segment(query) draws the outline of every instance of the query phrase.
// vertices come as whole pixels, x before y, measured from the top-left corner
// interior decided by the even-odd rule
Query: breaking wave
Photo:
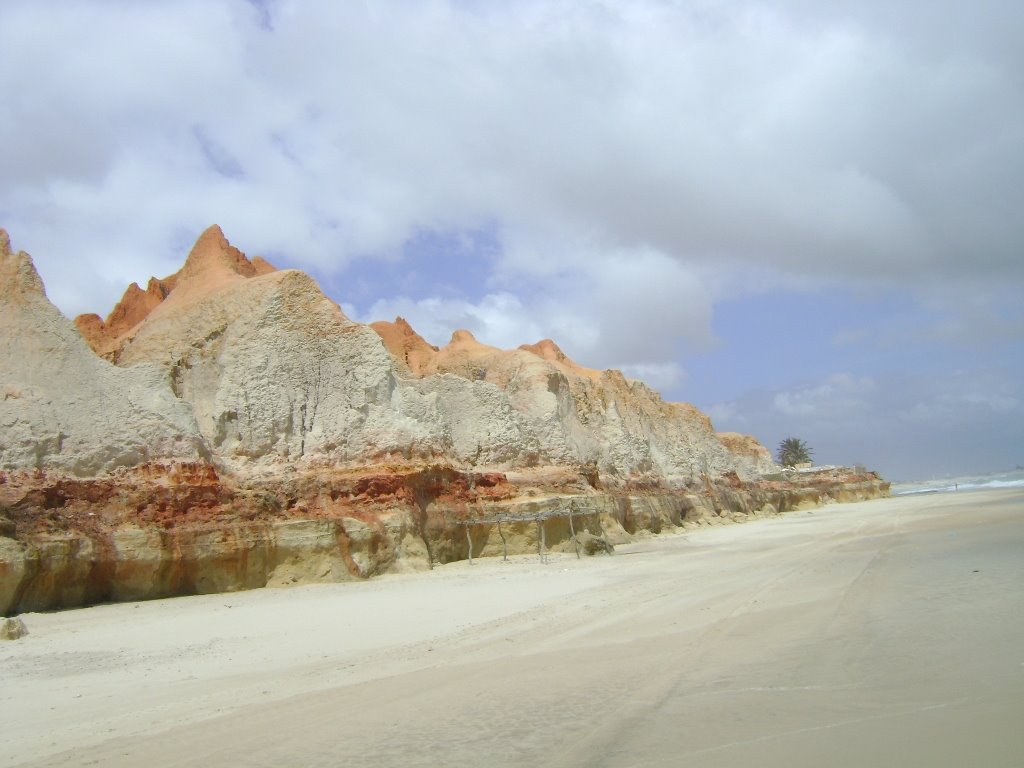
[[[895,496],[970,490],[1012,488],[1024,487],[1024,468],[1019,468],[1012,471],[982,475],[975,475],[893,484],[891,493]]]

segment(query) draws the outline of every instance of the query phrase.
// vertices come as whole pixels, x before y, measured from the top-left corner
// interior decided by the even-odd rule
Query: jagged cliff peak
[[[563,362],[569,359],[563,351],[553,340],[547,338],[541,340],[534,344],[524,344],[520,345],[519,349],[530,352],[552,362]]]
[[[201,275],[208,278],[218,273],[226,273],[239,275],[243,277],[253,277],[268,271],[274,271],[273,267],[263,259],[259,259],[258,265],[249,259],[244,253],[229,242],[219,225],[213,224],[200,235],[189,254],[182,269],[178,274],[183,281]]]
[[[129,285],[122,297],[104,321],[96,314],[83,314],[75,318],[74,323],[89,345],[101,356],[108,356],[116,349],[124,338],[167,298],[176,283],[177,273],[166,278],[158,279],[152,276],[147,284],[147,288],[143,291],[135,281]]]
[[[9,300],[17,296],[23,296],[36,295],[45,297],[45,289],[42,281],[29,255],[23,251],[13,252],[8,233],[0,227],[0,294]]]
[[[666,403],[655,391],[612,370],[600,372],[577,365],[550,338],[507,351],[481,342],[467,329],[456,330],[443,348],[428,344],[402,317],[368,326],[350,321],[307,274],[294,270],[268,272],[269,264],[244,256],[215,225],[200,235],[181,270],[168,278],[130,287],[105,325],[97,316],[80,319],[81,334],[92,340],[113,329],[116,334],[105,357],[123,367],[155,363],[179,400],[190,409],[198,430],[217,460],[240,471],[249,466],[285,468],[299,459],[342,466],[352,462],[445,460],[476,467],[597,466],[602,474],[622,478],[651,473],[672,484],[687,479],[696,456],[713,471],[735,470],[748,475],[754,461],[730,452],[715,436],[709,420],[693,406]]]
[[[439,349],[434,360],[434,372],[447,372],[472,380],[485,379],[489,370],[497,366],[509,353],[481,342],[467,329],[459,329],[454,331],[448,344]]]
[[[453,333],[450,339],[448,346],[477,347],[482,347],[486,346],[478,341],[471,331],[464,329],[456,329]]]
[[[187,404],[176,399],[161,374],[153,368],[121,370],[96,357],[70,323],[47,298],[41,280],[27,253],[12,253],[7,243],[0,245],[0,445],[0,470],[55,469],[77,475],[89,475],[155,458],[194,460],[205,456],[205,449]]]
[[[709,416],[708,416],[693,404],[685,402],[672,402],[667,404],[672,410],[676,417],[687,421],[698,426],[709,435],[715,435],[713,424]]]
[[[176,291],[175,301],[185,302],[200,298],[238,280],[262,276],[277,271],[274,266],[259,256],[250,259],[241,251],[230,244],[220,227],[216,224],[207,228],[197,240],[180,270],[164,278],[151,277],[144,291],[135,281],[129,285],[121,299],[104,321],[96,314],[81,314],[74,320],[78,330],[97,354],[106,357],[116,357],[117,352],[132,335],[135,329],[144,321]]]
[[[564,372],[568,372],[597,381],[602,375],[600,371],[580,365],[567,356],[557,343],[550,339],[544,339],[534,344],[523,344],[518,349],[535,355],[555,365]]]
[[[369,325],[381,338],[392,357],[416,376],[424,376],[436,369],[436,357],[439,347],[430,344],[412,328],[404,318],[398,315],[393,322],[383,321],[375,321]]]
[[[252,261],[240,250],[230,243],[219,226],[215,224],[207,228],[199,237],[190,252],[181,270],[173,276],[176,282],[171,294],[176,301],[198,299],[238,281],[257,277],[274,272],[275,268],[260,257]]]
[[[256,255],[251,260],[255,274],[257,277],[277,271],[278,268],[261,256]]]

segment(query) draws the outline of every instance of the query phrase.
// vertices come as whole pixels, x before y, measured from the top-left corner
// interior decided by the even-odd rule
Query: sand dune
[[[438,765],[539,766],[1020,766],[1024,748],[1024,495],[1018,490],[886,499],[643,541],[603,558],[461,562],[426,573],[390,576],[367,582],[205,596],[23,616],[31,635],[0,645],[0,765],[173,766],[434,766]]]

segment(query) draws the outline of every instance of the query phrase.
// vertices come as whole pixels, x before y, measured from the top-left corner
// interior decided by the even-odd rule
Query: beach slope
[[[31,634],[0,645],[1,765],[171,766],[338,765],[650,766],[825,765],[1020,766],[1024,743],[1024,491],[1017,489],[874,500],[635,542],[602,559],[553,554],[545,566],[529,556],[455,563],[429,572],[385,576],[374,581],[200,596],[22,616]]]

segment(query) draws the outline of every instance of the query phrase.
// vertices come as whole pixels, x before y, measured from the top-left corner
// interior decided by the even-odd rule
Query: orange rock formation
[[[192,249],[182,269],[162,279],[151,277],[144,292],[136,283],[131,283],[118,303],[104,321],[96,314],[83,314],[75,318],[75,324],[86,341],[101,357],[116,359],[120,348],[134,335],[134,331],[174,292],[176,302],[181,303],[212,292],[240,277],[249,278],[275,272],[275,267],[261,257],[256,257],[250,261],[240,250],[230,245],[219,226],[213,225],[203,232]]]
[[[600,553],[640,531],[741,519],[832,499],[862,498],[886,493],[889,485],[869,472],[763,481],[758,473],[777,469],[766,449],[749,436],[716,435],[709,419],[692,405],[666,402],[652,389],[613,370],[598,371],[573,363],[551,339],[509,350],[487,346],[463,329],[442,348],[431,346],[402,319],[366,326],[350,321],[307,275],[249,259],[212,226],[200,236],[180,272],[130,288],[106,319],[82,315],[73,326],[50,304],[28,255],[12,252],[6,232],[0,234],[0,613],[325,579],[363,578],[396,567],[419,567],[481,554],[536,550],[539,530],[551,548]]]

